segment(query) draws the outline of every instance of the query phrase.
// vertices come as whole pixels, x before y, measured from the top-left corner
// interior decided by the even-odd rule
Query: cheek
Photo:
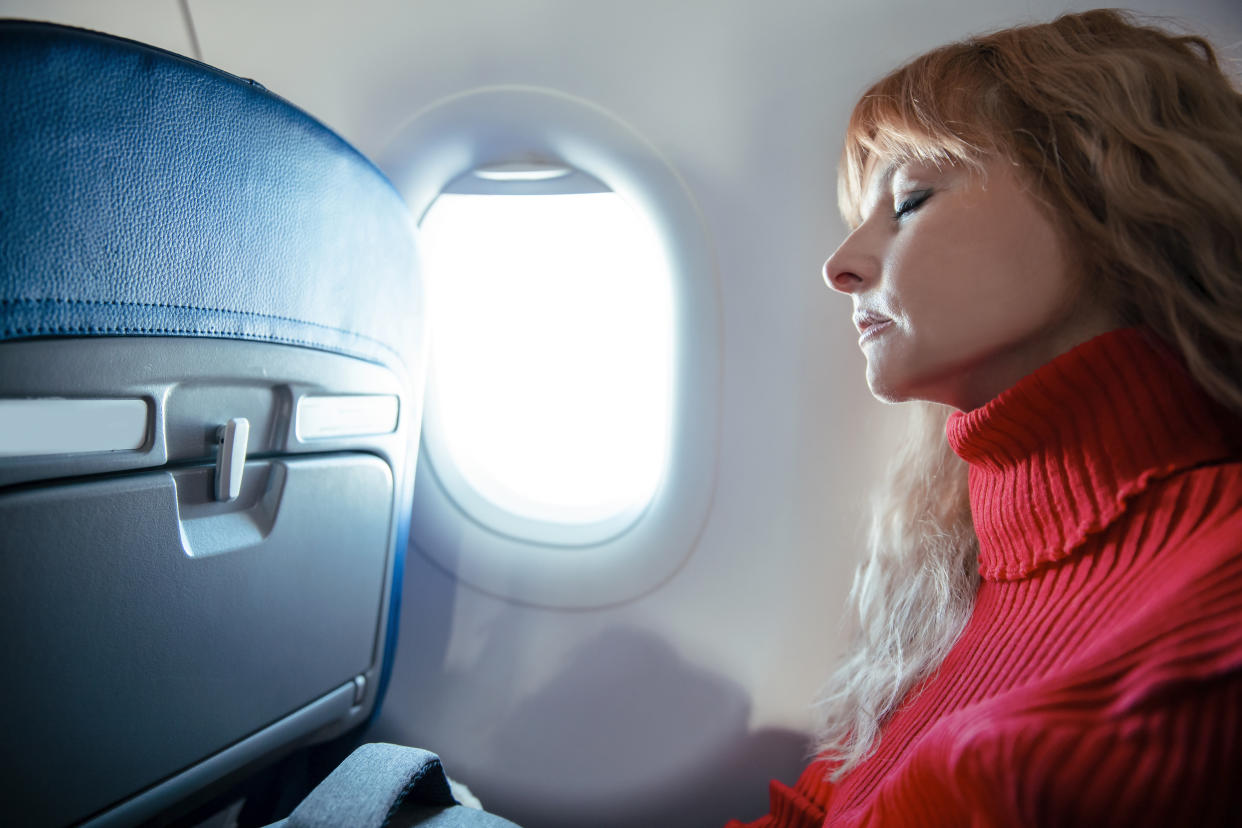
[[[989,257],[993,264],[999,293],[1013,297],[1015,312],[1024,307],[1031,314],[1043,313],[1054,307],[1061,310],[1073,290],[1063,244],[1059,234],[1033,201],[1019,193],[1013,193],[992,203],[985,225],[990,248]]]
[[[961,317],[975,315],[974,306],[980,302],[986,282],[981,276],[977,246],[968,241],[955,242],[948,234],[932,234],[928,233],[893,250],[892,263],[894,310],[913,334],[934,326],[940,327]]]
[[[1046,223],[1021,211],[1014,215],[981,215],[968,227],[926,228],[928,232],[894,250],[894,273],[900,276],[895,294],[900,304],[898,308],[913,335],[932,334],[946,346],[954,341],[1024,332],[1047,322],[1064,311],[1072,290],[1056,233]]]
[[[991,301],[1017,324],[1032,327],[1049,322],[1065,312],[1076,287],[1071,279],[1058,236],[1047,223],[1032,215],[1018,227],[1012,227],[1008,236],[997,236],[1004,242],[994,246],[991,256],[993,267],[988,292],[993,295]]]

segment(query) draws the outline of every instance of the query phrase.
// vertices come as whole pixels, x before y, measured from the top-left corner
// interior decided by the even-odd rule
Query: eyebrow
[[[880,170],[879,177],[873,180],[873,186],[886,187],[889,183],[901,165],[896,160],[887,162],[885,167]]]

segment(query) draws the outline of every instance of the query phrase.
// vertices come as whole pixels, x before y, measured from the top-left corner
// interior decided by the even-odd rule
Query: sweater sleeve
[[[769,783],[770,813],[748,824],[733,819],[724,828],[821,828],[833,787],[827,777],[831,767],[829,761],[821,759],[813,762],[804,770],[792,789],[775,779]]]

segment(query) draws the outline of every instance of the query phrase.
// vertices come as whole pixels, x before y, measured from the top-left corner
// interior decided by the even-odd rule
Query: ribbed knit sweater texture
[[[969,485],[982,579],[971,620],[938,671],[912,692],[884,726],[876,752],[834,784],[826,780],[827,762],[812,762],[793,788],[772,781],[770,814],[750,824],[753,828],[818,828],[822,826],[1171,826],[1242,825],[1242,421],[1210,400],[1190,377],[1179,358],[1136,328],[1099,336],[1050,362],[980,409],[952,415],[946,432],[953,448],[969,465]]]

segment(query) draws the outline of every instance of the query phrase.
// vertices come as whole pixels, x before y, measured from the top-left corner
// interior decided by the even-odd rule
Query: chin
[[[869,368],[867,372],[867,384],[872,395],[882,403],[893,404],[910,401],[914,397],[908,393],[903,393],[903,390],[897,387],[893,383],[884,381],[883,377]]]
[[[893,372],[872,371],[870,364],[867,371],[867,381],[870,392],[878,401],[889,404],[919,401],[939,404],[963,410],[964,398],[954,376],[938,375],[934,381],[920,375],[893,376]]]

